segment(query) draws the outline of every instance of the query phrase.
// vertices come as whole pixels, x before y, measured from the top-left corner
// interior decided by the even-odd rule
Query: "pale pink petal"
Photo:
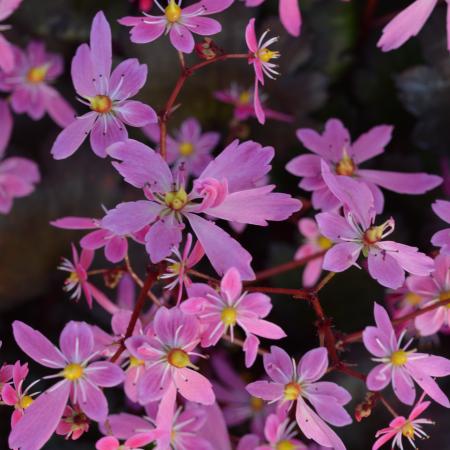
[[[63,414],[69,398],[70,388],[70,383],[66,382],[62,382],[58,387],[53,387],[46,391],[33,401],[33,402],[26,410],[23,417],[18,422],[12,430],[8,440],[10,448],[17,448],[29,450],[40,450],[52,436],[56,429]]]
[[[83,229],[93,229],[97,227],[95,220],[90,218],[70,216],[67,216],[50,222],[51,225],[58,228],[67,229],[76,229],[74,230]]]
[[[94,337],[90,326],[83,322],[70,321],[64,328],[60,336],[59,344],[62,352],[69,362],[77,363],[81,363],[92,354],[94,347]]]
[[[200,10],[204,11],[204,14],[211,14],[221,12],[223,11],[233,4],[234,0],[202,0],[195,3],[183,9],[183,13],[192,13],[196,12],[196,13]]]
[[[61,127],[65,127],[72,123],[75,117],[75,111],[65,99],[53,88],[49,86],[45,86],[46,95],[45,96],[45,106],[48,113],[55,123]]]
[[[234,267],[239,271],[243,280],[250,280],[254,278],[254,273],[250,265],[252,258],[250,254],[235,240],[224,231],[213,223],[193,214],[187,214],[186,216],[198,239],[201,243],[209,260],[219,275],[223,275],[229,268]]]
[[[77,151],[84,141],[93,127],[98,115],[94,112],[90,112],[81,117],[77,117],[70,125],[63,129],[56,139],[51,150],[53,157],[58,160],[67,158]]]
[[[99,11],[94,18],[91,29],[90,47],[93,64],[95,64],[94,69],[94,77],[101,77],[108,81],[110,76],[112,61],[112,45],[111,28],[103,12]]]
[[[126,141],[128,137],[127,129],[120,119],[111,114],[103,114],[99,116],[92,129],[90,136],[90,142],[92,149],[96,155],[103,158],[107,156],[106,149],[113,144]]]
[[[137,94],[144,85],[147,79],[148,67],[144,64],[140,64],[136,58],[130,58],[120,63],[114,70],[111,76],[109,87],[110,98],[114,100],[122,100],[133,97]]]
[[[280,339],[286,337],[286,335],[282,328],[275,324],[271,322],[262,319],[239,317],[238,321],[245,330],[258,336],[270,339]]]
[[[390,383],[391,379],[391,369],[386,367],[387,366],[383,364],[379,364],[372,369],[369,373],[367,377],[366,383],[369,390],[376,391],[381,391]]]
[[[72,60],[71,69],[71,73],[72,79],[76,92],[83,97],[94,97],[98,94],[94,80],[91,52],[87,44],[83,44],[78,47],[74,57]]]
[[[24,0],[2,0],[0,3],[0,21],[2,21],[10,16],[19,6],[22,2]]]
[[[149,231],[146,235],[146,249],[153,263],[158,263],[171,254],[171,253],[174,248],[178,248],[182,238],[182,226],[169,216],[164,219],[160,219],[156,223],[152,225]]]
[[[49,340],[38,331],[33,329],[24,323],[16,320],[13,324],[13,332],[16,342],[23,352],[43,366],[53,368],[63,368],[67,363],[63,355]]]
[[[359,164],[376,156],[383,153],[385,148],[392,138],[393,126],[381,125],[371,129],[366,133],[362,134],[352,145],[350,150],[351,154],[350,155],[355,163]]]
[[[370,251],[368,258],[368,269],[371,276],[378,281],[382,285],[394,289],[400,288],[403,284],[405,279],[405,275],[404,271],[395,259],[388,253],[377,251]]]
[[[188,400],[191,401],[206,405],[210,405],[214,403],[215,397],[211,384],[207,378],[199,373],[191,369],[185,368],[176,370],[174,374],[174,382],[181,395]]]
[[[337,244],[327,251],[324,257],[323,264],[323,269],[330,271],[337,272],[341,272],[346,270],[356,263],[362,249],[362,245],[358,243],[348,242]]]
[[[120,444],[116,437],[111,436],[107,436],[102,438],[96,442],[95,448],[98,450],[118,450]]]
[[[113,263],[117,263],[123,260],[127,254],[128,248],[128,242],[126,238],[121,236],[114,236],[107,241],[105,247],[105,256],[107,260]]]
[[[112,387],[117,385],[121,383],[124,379],[124,374],[121,368],[116,364],[104,361],[99,362],[95,362],[89,365],[85,370],[88,379],[95,384],[102,387]]]
[[[151,107],[143,103],[138,101],[129,100],[119,105],[121,106],[115,109],[119,117],[122,121],[128,125],[135,127],[142,127],[150,123],[155,123],[158,121],[156,113]]]
[[[310,392],[308,399],[314,407],[316,411],[322,419],[334,426],[344,426],[348,425],[352,423],[352,418],[344,408],[338,403],[334,397],[326,395],[317,395],[312,392]]]
[[[437,0],[416,0],[400,13],[392,20],[388,24],[383,30],[383,34],[377,44],[384,52],[399,48],[401,46],[408,40],[419,33],[436,5]]]
[[[248,334],[244,342],[243,346],[243,350],[245,354],[245,365],[247,368],[251,367],[254,363],[256,359],[259,346],[260,342],[258,338],[252,334]]]
[[[255,113],[259,123],[264,126],[266,118],[264,110],[262,106],[260,97],[259,92],[259,82],[258,75],[255,79],[254,92],[253,98],[254,106]],[[258,66],[256,64],[255,66],[255,71]]]
[[[0,32],[0,68],[7,73],[14,69],[14,55],[13,51],[12,46]]]
[[[7,102],[0,99],[0,158],[2,157],[7,146],[9,142],[11,136],[13,125],[13,119]]]
[[[193,36],[190,30],[186,26],[175,23],[172,27],[169,34],[170,40],[173,46],[179,51],[185,53],[190,53],[193,51],[195,43]]]
[[[298,364],[298,373],[302,379],[313,382],[321,378],[325,374],[328,367],[328,353],[325,347],[321,347],[311,350],[304,354]]]
[[[422,314],[416,318],[414,323],[421,335],[426,336],[432,335],[438,332],[443,326],[448,316],[448,312],[445,307],[441,307],[429,312]]]
[[[226,294],[227,298],[230,300],[234,300],[238,298],[241,293],[242,289],[242,284],[240,275],[237,269],[233,267],[227,271],[221,281],[220,287],[222,292]]]
[[[196,34],[206,36],[213,35],[219,33],[222,29],[221,24],[216,20],[206,17],[196,16],[198,17],[189,17],[183,20],[183,24],[191,31]]]
[[[158,20],[160,18],[153,17],[149,17],[154,23],[150,24],[144,23],[145,17],[140,17],[138,18],[123,18],[118,21],[123,25],[134,27],[130,30],[131,41],[134,43],[141,44],[153,42],[163,34],[166,28],[166,23],[164,19]],[[134,21],[130,19],[135,19]]]
[[[411,405],[414,403],[416,392],[414,384],[410,376],[405,368],[401,367],[393,367],[392,372],[392,387],[399,400],[406,404]]]
[[[301,177],[313,177],[317,175],[321,174],[321,159],[316,155],[305,154],[296,157],[289,162],[286,166],[286,170],[294,175]]]
[[[293,373],[293,368],[292,361],[288,354],[284,350],[279,347],[275,346],[271,346],[269,354],[264,355],[263,359],[264,363],[264,367],[267,373],[272,379],[278,383],[285,384],[289,383],[292,379]]]
[[[253,17],[249,22],[246,28],[245,35],[246,42],[248,47],[251,52],[256,53],[258,49],[258,45],[256,36],[255,27],[255,20]]]
[[[76,388],[77,390],[77,401],[81,409],[86,415],[90,419],[98,422],[102,422],[106,420],[108,413],[108,403],[102,390],[96,386],[80,378],[80,381]]]
[[[247,385],[246,389],[252,396],[264,399],[264,400],[269,401],[281,399],[283,397],[284,389],[284,385],[277,383],[273,383],[266,381],[257,381]]]

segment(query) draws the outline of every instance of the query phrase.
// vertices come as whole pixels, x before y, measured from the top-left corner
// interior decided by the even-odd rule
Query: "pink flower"
[[[178,286],[177,304],[180,303],[183,291],[183,286],[186,290],[191,286],[192,282],[189,276],[188,271],[198,263],[203,257],[205,253],[199,242],[197,241],[191,251],[192,243],[192,235],[188,233],[182,254],[176,247],[173,250],[174,256],[165,259],[168,265],[167,266],[167,272],[159,276],[160,279],[167,280],[174,279],[163,288],[171,290]]]
[[[303,218],[298,223],[299,232],[305,237],[304,243],[300,246],[295,255],[295,259],[301,259],[317,253],[322,252],[331,248],[333,244],[331,240],[321,235],[316,222],[310,218]],[[322,271],[323,256],[321,256],[308,262],[305,266],[303,273],[303,286],[310,287],[314,285],[318,280]]]
[[[65,127],[74,120],[75,114],[74,110],[51,84],[63,73],[63,59],[60,55],[47,52],[44,43],[31,40],[25,51],[13,46],[15,61],[14,70],[0,74],[0,90],[11,93],[10,101],[13,110],[17,113],[26,113],[34,120],[41,120],[46,112],[60,127]]]
[[[145,363],[145,372],[140,378],[137,386],[138,392],[138,398],[141,404],[145,404],[154,401],[160,400],[171,387],[176,386],[182,396],[189,400],[204,404],[212,404],[215,399],[211,384],[204,376],[192,369],[197,369],[191,361],[190,357],[198,354],[193,352],[200,340],[198,321],[193,317],[185,314],[177,308],[169,309],[162,307],[157,310],[153,323],[153,329],[145,336],[133,336],[126,341],[126,347],[132,356]]]
[[[438,2],[438,0],[416,0],[392,19],[383,29],[383,34],[377,44],[381,49],[385,52],[399,48],[412,37],[417,35],[421,30]],[[448,37],[448,47],[450,51],[450,27],[448,23],[447,27]]]
[[[450,228],[446,228],[434,234],[431,241],[434,246],[441,247],[441,253],[448,255],[450,255]],[[449,224],[450,224],[450,201],[438,200],[432,205],[433,210],[437,216]]]
[[[8,144],[12,129],[12,119],[7,103],[0,100],[0,214],[5,214],[9,213],[13,205],[14,198],[19,198],[27,196],[33,192],[36,184],[40,181],[40,174],[37,164],[27,158],[19,157],[10,157],[2,160],[7,143]]]
[[[95,154],[100,157],[106,157],[106,148],[113,143],[126,140],[128,135],[125,125],[136,127],[141,127],[157,121],[156,112],[150,107],[140,102],[128,99],[137,94],[147,80],[147,67],[138,63],[137,59],[128,59],[119,64],[111,74],[112,57],[111,36],[111,30],[103,12],[99,11],[95,17],[92,24],[90,45],[84,44],[78,47],[76,54],[72,61],[72,79],[76,92],[81,98],[81,102],[89,107],[91,111],[75,119],[59,134],[52,148],[51,152],[55,159],[64,159],[70,156],[79,148],[90,133],[90,143]]]
[[[145,447],[154,440],[148,433],[142,433],[128,438],[122,445],[116,437],[110,436],[104,437],[98,440],[95,447],[98,450],[144,450],[144,446]]]
[[[66,406],[63,416],[56,429],[55,434],[65,436],[65,439],[77,440],[85,433],[89,431],[89,420],[86,416],[81,410],[78,406],[73,407]]]
[[[374,225],[376,215],[372,193],[366,185],[349,177],[340,177],[332,174],[327,164],[322,160],[323,176],[332,192],[344,206],[344,217],[336,213],[327,212],[316,215],[320,233],[336,244],[325,254],[323,265],[324,269],[335,272],[343,272],[356,263],[361,253],[368,258],[368,269],[371,276],[384,286],[395,289],[401,287],[405,280],[405,271],[417,275],[425,276],[434,270],[433,260],[413,247],[391,241],[382,240],[387,236],[392,233],[395,227],[395,220],[391,218],[381,225]]]
[[[336,450],[346,450],[341,440],[325,422],[329,423],[335,426],[344,426],[350,424],[352,419],[343,407],[351,400],[350,394],[343,388],[334,383],[318,381],[326,373],[328,366],[328,357],[327,350],[322,347],[311,350],[302,357],[297,366],[285,351],[273,345],[269,354],[264,355],[264,367],[272,381],[258,381],[248,385],[247,390],[253,395],[272,402],[277,402],[290,408],[296,400],[296,419],[298,425],[306,437],[326,447],[332,447]]]
[[[73,404],[78,405],[83,413],[92,420],[101,422],[106,419],[108,411],[108,404],[101,388],[115,386],[123,381],[123,371],[116,365],[104,361],[90,362],[97,355],[93,353],[94,345],[94,338],[90,328],[85,322],[69,322],[62,331],[60,338],[60,350],[39,332],[19,321],[14,321],[13,330],[15,339],[20,348],[31,358],[43,366],[58,370],[59,372],[46,378],[63,378],[33,401],[25,411],[23,416],[13,429],[9,437],[9,444],[11,448],[21,448],[29,450],[38,450],[47,442],[55,431],[64,413],[69,397]]]
[[[414,449],[418,449],[414,438],[425,439],[429,437],[423,430],[422,426],[426,424],[433,424],[433,422],[424,418],[420,419],[419,416],[428,408],[431,403],[427,401],[425,402],[422,401],[423,395],[407,418],[400,416],[397,417],[390,422],[389,427],[377,431],[376,436],[377,440],[371,450],[377,450],[393,438],[392,446],[391,448],[397,447],[402,450],[403,450],[403,437],[405,437],[410,443]]]
[[[185,8],[181,8],[182,0],[167,0],[167,5],[164,9],[157,1],[156,4],[163,14],[162,16],[153,16],[145,13],[143,17],[125,17],[119,20],[120,24],[132,27],[130,34],[132,43],[145,43],[152,42],[164,34],[169,34],[170,41],[177,50],[184,53],[191,53],[194,49],[195,44],[193,33],[203,36],[207,36],[216,34],[220,32],[222,28],[219,22],[206,16],[224,11],[232,4],[234,0],[202,0]]]
[[[282,449],[291,450],[306,450],[307,448],[303,443],[293,437],[297,434],[295,430],[295,422],[290,422],[289,418],[286,417],[286,413],[280,412],[277,414],[271,414],[266,420],[264,432],[265,437],[268,443],[267,445],[260,445],[254,450],[278,450]]]
[[[270,162],[274,154],[273,148],[263,147],[254,142],[239,143],[235,141],[210,163],[194,182],[190,194],[186,192],[183,171],[173,173],[161,156],[148,147],[133,140],[111,146],[108,152],[111,156],[121,161],[112,163],[126,181],[138,188],[142,189],[149,200],[122,203],[108,212],[102,222],[102,227],[110,230],[117,234],[126,234],[138,231],[147,225],[151,226],[145,237],[147,251],[152,262],[156,263],[169,256],[173,248],[179,246],[186,218],[216,271],[221,274],[233,266],[238,269],[243,279],[252,279],[254,274],[250,266],[251,255],[224,231],[212,222],[206,220],[199,214],[205,214],[211,217],[237,222],[265,226],[268,220],[284,220],[301,207],[301,203],[285,194],[272,192],[275,186],[267,185],[255,188],[254,182],[260,180],[270,169]]]
[[[239,121],[244,121],[251,117],[256,117],[256,114],[254,106],[254,93],[249,89],[245,89],[233,83],[228,89],[214,92],[214,97],[220,101],[234,106],[234,110],[233,114],[235,119]],[[264,97],[260,96],[263,111],[266,118],[290,123],[294,120],[291,115],[286,114],[267,108],[264,104]]]
[[[374,303],[374,312],[376,327],[370,326],[365,328],[363,335],[363,341],[367,350],[374,356],[373,360],[380,363],[372,369],[367,378],[367,388],[373,391],[382,391],[391,381],[395,395],[405,404],[412,405],[416,396],[414,381],[435,401],[443,406],[450,408],[450,403],[447,397],[434,380],[433,377],[442,377],[450,374],[450,360],[445,358],[416,352],[416,349],[407,350],[414,339],[410,339],[403,347],[401,343],[406,331],[397,338],[389,317],[385,309],[376,303]]]
[[[333,194],[331,188],[327,183],[322,174],[322,162],[326,162],[331,172],[340,175],[339,179],[351,177],[360,181],[367,185],[374,195],[376,212],[381,213],[384,206],[384,197],[380,187],[402,194],[422,194],[436,187],[442,183],[442,177],[420,173],[403,173],[373,170],[361,169],[360,164],[384,152],[385,147],[391,139],[393,127],[385,125],[375,127],[359,137],[354,143],[351,143],[349,132],[339,119],[329,119],[325,125],[325,132],[321,135],[310,129],[297,129],[297,137],[305,147],[315,153],[297,156],[287,164],[286,169],[291,173],[302,178],[299,187],[307,191],[312,191],[312,201],[314,209],[331,210],[339,207],[339,201]]]
[[[265,31],[258,42],[255,30],[255,19],[252,18],[246,28],[246,34],[245,32],[246,42],[250,53],[249,56],[249,63],[253,66],[255,73],[255,79],[253,99],[255,113],[258,120],[261,124],[265,124],[265,116],[259,96],[259,84],[264,85],[264,75],[272,79],[279,74],[276,70],[277,65],[270,61],[277,58],[280,56],[279,52],[270,50],[269,46],[277,41],[279,37],[273,37],[264,42],[264,40],[270,30]]]
[[[220,139],[220,134],[215,132],[209,132],[203,133],[199,122],[194,118],[187,118],[181,125],[180,129],[174,132],[174,137],[167,136],[167,160],[169,164],[173,164],[178,167],[183,163],[185,172],[190,175],[199,176],[213,158],[211,154],[214,149],[217,145]],[[159,126],[155,125],[149,125],[142,130],[157,144],[160,140],[160,133]]]
[[[300,35],[302,23],[302,19],[300,10],[298,2],[300,0],[279,0],[279,13],[280,19],[284,27],[291,35],[296,37]],[[265,0],[245,0],[245,4],[249,7],[253,7],[261,5]]]
[[[29,372],[28,364],[21,365],[19,360],[13,365],[12,374],[13,383],[4,385],[1,390],[1,400],[7,405],[15,407],[11,419],[11,427],[13,428],[22,417],[25,410],[33,403],[33,396],[37,395],[37,393],[30,394],[29,391],[37,382],[30,384],[25,390],[23,384]]]
[[[128,242],[127,238],[130,237],[137,242],[142,243],[141,234],[148,229],[140,230],[138,232],[127,235],[116,234],[110,230],[103,228],[101,219],[68,216],[49,223],[58,228],[73,230],[84,230],[95,229],[83,237],[80,241],[80,245],[83,249],[93,251],[104,247],[105,258],[112,263],[118,263],[124,259],[128,252]]]
[[[250,428],[253,434],[262,435],[264,428],[265,419],[274,409],[273,405],[268,405],[260,398],[251,396],[246,389],[246,384],[243,379],[235,372],[227,360],[220,354],[215,354],[211,361],[215,372],[220,382],[213,382],[214,389],[218,402],[223,404],[222,409],[227,425],[231,427],[242,424],[251,419]]]
[[[268,315],[272,307],[270,298],[263,294],[242,292],[242,284],[241,277],[237,269],[231,267],[225,274],[221,281],[219,293],[206,284],[193,284],[188,290],[189,298],[181,304],[181,309],[185,312],[196,316],[203,327],[201,345],[205,347],[216,345],[220,338],[229,331],[232,341],[234,337],[234,329],[237,325],[242,328],[246,336],[243,348],[245,355],[245,363],[248,368],[253,364],[256,358],[260,342],[256,336],[272,339],[280,339],[287,336],[279,326],[262,319]]]
[[[408,278],[407,283],[409,289],[418,295],[423,299],[420,306],[425,307],[429,306],[439,301],[450,299],[450,255],[439,255],[434,259],[435,267],[434,272],[427,277],[420,277],[416,276]],[[450,328],[450,308],[445,305],[416,317],[415,322],[415,326],[422,336],[428,336],[434,334],[443,328],[448,331]]]
[[[8,72],[14,69],[14,55],[12,46],[4,37],[0,32],[0,67],[3,71]],[[0,0],[0,21],[2,21],[10,16],[19,6],[22,2],[22,0]],[[3,31],[9,29],[9,25],[0,25],[0,31]]]

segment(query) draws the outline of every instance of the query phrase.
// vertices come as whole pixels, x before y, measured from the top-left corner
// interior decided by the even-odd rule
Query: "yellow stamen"
[[[182,142],[179,147],[179,151],[182,156],[187,157],[191,155],[194,151],[194,147],[192,143],[188,142]]]
[[[24,410],[25,409],[29,407],[33,402],[33,400],[31,396],[26,395],[20,400],[19,405],[19,407]]]
[[[175,2],[175,0],[170,0],[169,4],[168,5],[165,9],[165,15],[168,22],[173,23],[178,22],[182,14],[182,11],[180,7]]]
[[[83,367],[79,364],[75,363],[71,363],[64,368],[63,372],[63,376],[67,379],[71,381],[74,381],[82,377],[84,371]]]
[[[179,368],[184,368],[190,365],[190,360],[189,356],[184,350],[177,348],[173,349],[168,353],[167,358],[168,362],[173,366]]]
[[[130,356],[130,360],[129,358],[130,364],[129,368],[134,368],[139,367],[144,365],[145,363],[144,361],[133,356]]]
[[[440,293],[439,298],[440,301],[450,300],[450,290],[446,291],[444,291]],[[450,308],[450,304],[445,305],[449,308]]]
[[[420,304],[422,300],[422,298],[421,296],[417,294],[412,292],[408,292],[405,296],[405,298],[406,302],[413,306],[416,306]]]
[[[291,441],[287,440],[284,440],[277,443],[276,448],[276,450],[295,450],[296,446]]]
[[[43,65],[41,66],[35,67],[30,69],[27,74],[27,81],[32,84],[38,84],[44,81],[48,71],[48,67],[47,65]]]
[[[373,226],[368,229],[364,234],[364,242],[368,245],[372,245],[380,241],[382,238],[384,228],[381,224],[381,226]]]
[[[79,277],[77,273],[78,272],[71,272],[69,276],[66,280],[66,283],[78,283],[79,281]]]
[[[109,113],[112,109],[113,104],[111,99],[107,96],[103,95],[98,95],[90,99],[90,106],[93,111],[103,114]]]
[[[174,274],[179,274],[180,272],[181,267],[181,263],[174,263],[169,265],[168,264],[167,270]]]
[[[261,398],[253,397],[253,395],[250,399],[250,406],[253,412],[257,412],[261,411],[264,407],[264,402]]]
[[[284,399],[289,401],[290,400],[296,400],[300,394],[301,390],[302,390],[300,385],[296,382],[292,382],[285,385],[284,392]]]
[[[344,149],[343,156],[336,166],[335,170],[338,175],[348,176],[352,176],[356,170],[356,166],[353,160],[349,156],[346,150],[347,149]]]
[[[273,59],[278,58],[281,54],[277,51],[272,51],[268,48],[264,48],[259,50],[257,55],[260,60],[265,63],[269,62]]]
[[[403,426],[401,432],[402,430],[402,435],[408,438],[413,439],[414,439],[414,426],[408,421]]]
[[[233,326],[236,324],[237,318],[237,312],[235,308],[231,307],[227,307],[223,309],[221,314],[221,318],[224,324],[228,326]]]
[[[244,91],[240,94],[239,99],[239,103],[242,105],[247,105],[250,103],[251,99],[251,93],[248,91]]]
[[[317,243],[320,248],[324,250],[327,250],[333,246],[333,242],[329,239],[323,236],[319,236],[318,240],[317,238]]]
[[[392,353],[390,358],[393,366],[403,366],[408,360],[408,353],[403,350],[399,350]]]
[[[177,211],[182,209],[186,204],[188,200],[187,192],[183,189],[185,188],[181,188],[177,191],[174,191],[166,193],[164,198],[166,205],[172,209]]]

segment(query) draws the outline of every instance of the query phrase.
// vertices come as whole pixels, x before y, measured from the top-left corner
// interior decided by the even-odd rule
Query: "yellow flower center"
[[[299,397],[301,390],[302,390],[300,385],[296,382],[292,382],[285,385],[284,392],[284,399],[289,401],[290,400],[295,400]]]
[[[71,363],[64,368],[63,372],[63,376],[67,379],[71,381],[74,381],[82,377],[84,371],[83,367],[79,364],[75,363]]]
[[[379,226],[373,226],[368,229],[364,234],[364,241],[368,246],[375,244],[381,240],[382,238],[383,233],[384,229],[383,225]]]
[[[450,300],[450,290],[446,291],[444,291],[440,293],[439,298],[440,301],[443,301]],[[450,309],[450,303],[446,304],[445,306]]]
[[[337,174],[339,175],[348,176],[352,176],[356,170],[356,166],[354,162],[348,155],[346,151],[347,150],[344,150],[344,154],[342,158],[338,163],[335,169]]]
[[[79,281],[79,277],[77,273],[75,272],[71,272],[68,278],[66,279],[66,283],[78,283]]]
[[[392,353],[390,358],[391,360],[392,365],[397,366],[403,366],[408,360],[408,353],[403,350],[399,350]]]
[[[261,411],[264,407],[264,402],[261,398],[253,397],[253,395],[250,399],[250,405],[251,409],[253,412],[257,412]]]
[[[175,367],[180,368],[184,368],[190,365],[190,360],[189,356],[184,350],[177,348],[171,350],[168,354],[167,359],[170,364]]]
[[[181,269],[181,264],[179,263],[174,263],[167,266],[168,271],[169,271],[174,274],[179,274]]]
[[[416,306],[420,304],[422,300],[422,297],[416,293],[408,292],[405,296],[405,298],[406,302],[413,306]]]
[[[144,366],[145,362],[144,361],[133,356],[130,356],[129,360],[130,364],[130,366],[128,367],[133,368],[143,366]]]
[[[169,4],[168,5],[165,9],[165,15],[168,22],[173,23],[178,22],[182,14],[182,11],[180,7],[175,2],[175,0],[170,0]]]
[[[414,426],[408,420],[403,426],[401,430],[402,431],[402,435],[408,438],[413,439],[414,439]]]
[[[181,188],[177,191],[169,192],[165,194],[164,200],[167,206],[176,211],[181,210],[186,204],[188,200],[187,192],[183,189],[185,188]]]
[[[25,395],[19,402],[19,407],[24,410],[25,409],[29,407],[33,402],[33,400],[31,396]]]
[[[194,147],[192,143],[188,142],[182,142],[179,147],[179,151],[182,156],[187,157],[191,155],[194,151]]]
[[[296,446],[290,441],[288,440],[285,440],[278,442],[276,446],[276,450],[295,450]]]
[[[271,51],[271,50],[267,48],[263,48],[258,51],[257,55],[260,60],[265,63],[277,58],[281,55],[278,51]]]
[[[327,250],[333,246],[333,242],[329,239],[323,236],[319,236],[318,240],[317,238],[317,243],[320,248],[324,250]]]
[[[231,307],[227,307],[223,309],[221,314],[221,318],[224,324],[228,326],[233,326],[236,324],[237,318],[237,312],[235,308]]]
[[[240,94],[239,99],[239,103],[242,105],[247,105],[250,103],[251,97],[251,93],[248,91],[244,91]]]
[[[48,71],[48,67],[47,65],[43,65],[41,66],[35,67],[30,69],[27,74],[27,81],[32,84],[38,84],[44,81]]]
[[[103,114],[109,113],[112,109],[113,104],[111,99],[107,96],[103,95],[98,95],[90,99],[90,106],[93,111]]]

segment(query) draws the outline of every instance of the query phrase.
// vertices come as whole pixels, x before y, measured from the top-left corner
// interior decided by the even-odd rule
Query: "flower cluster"
[[[280,193],[269,179],[277,150],[234,133],[245,120],[255,117],[261,126],[267,118],[279,121],[281,127],[289,127],[295,116],[266,107],[259,88],[280,75],[274,60],[282,57],[267,29],[258,39],[256,18],[251,18],[240,37],[246,53],[227,53],[211,39],[196,43],[196,36],[212,36],[223,30],[219,21],[210,17],[231,8],[234,0],[202,0],[186,6],[182,0],[139,1],[142,16],[119,18],[119,24],[129,27],[131,43],[147,44],[167,34],[180,66],[180,75],[163,110],[158,112],[143,101],[134,99],[147,83],[148,66],[131,57],[113,67],[113,43],[111,26],[102,10],[93,17],[89,43],[78,45],[70,68],[75,95],[88,111],[79,116],[54,86],[64,69],[63,56],[47,51],[43,42],[30,41],[24,50],[0,38],[0,118],[0,214],[10,213],[14,199],[33,193],[41,177],[36,163],[19,155],[2,159],[13,132],[13,114],[25,114],[37,122],[47,114],[61,129],[50,150],[53,165],[87,145],[101,161],[108,161],[129,192],[96,217],[64,216],[49,222],[55,228],[87,233],[71,249],[71,259],[63,257],[58,269],[67,275],[61,287],[77,303],[83,296],[90,310],[96,307],[103,315],[102,325],[70,320],[61,330],[58,347],[34,327],[16,319],[11,325],[14,340],[27,359],[0,366],[0,406],[9,408],[11,428],[6,445],[13,450],[41,450],[53,438],[77,440],[90,431],[99,450],[224,450],[262,450],[347,449],[337,429],[354,423],[347,407],[353,398],[359,402],[354,412],[357,422],[371,415],[372,409],[383,405],[394,418],[374,435],[373,450],[389,443],[403,450],[403,440],[416,447],[416,439],[429,437],[423,426],[433,424],[430,418],[420,418],[432,403],[450,409],[449,398],[437,379],[450,376],[450,359],[422,350],[423,338],[450,332],[450,228],[438,230],[424,249],[387,239],[396,229],[396,217],[381,217],[389,211],[383,189],[402,195],[423,195],[442,185],[442,177],[424,172],[410,173],[362,168],[363,164],[384,153],[395,127],[379,124],[353,141],[341,119],[329,118],[322,134],[310,128],[297,129],[297,138],[308,151],[287,162],[284,175],[300,177],[300,192]],[[197,117],[182,118],[177,129],[168,125],[178,109],[177,98],[190,77],[211,64],[231,59],[244,61],[254,82],[252,90],[233,82],[228,89],[215,91],[213,97],[234,107],[229,133],[205,130]],[[320,292],[336,275],[354,267],[367,271],[373,281],[387,289],[386,308],[374,302],[374,325],[350,334],[337,330],[321,303]],[[291,261],[263,270],[253,256],[265,253],[255,226],[267,227],[270,222],[282,222],[303,240]],[[384,52],[398,47],[420,31],[438,0],[416,0],[387,25],[378,44]],[[289,328],[273,295],[287,295],[312,307],[318,341],[301,343],[288,340]],[[303,21],[297,0],[279,0],[279,16],[290,36],[299,37]],[[265,279],[304,266],[295,288],[260,285]],[[439,198],[428,209],[450,224],[450,201]],[[0,0],[0,20],[10,17],[22,0]],[[361,362],[347,362],[344,349],[362,340]],[[406,414],[400,416],[384,396],[389,385]],[[146,264],[135,271],[130,255],[134,250]],[[237,235],[245,230],[253,239],[246,250]],[[351,391],[345,376],[359,380],[362,389]],[[45,369],[42,377],[27,365],[32,361]],[[259,7],[265,0],[245,0],[245,7]],[[206,58],[197,50],[203,45],[215,51]],[[140,132],[153,142],[153,148],[140,141]],[[110,403],[109,388],[115,388],[114,403]],[[129,137],[128,126],[139,132]],[[203,58],[192,65],[187,58]],[[260,361],[266,374],[257,373]],[[369,361],[377,363],[365,372]],[[101,248],[105,261],[96,253]]]

